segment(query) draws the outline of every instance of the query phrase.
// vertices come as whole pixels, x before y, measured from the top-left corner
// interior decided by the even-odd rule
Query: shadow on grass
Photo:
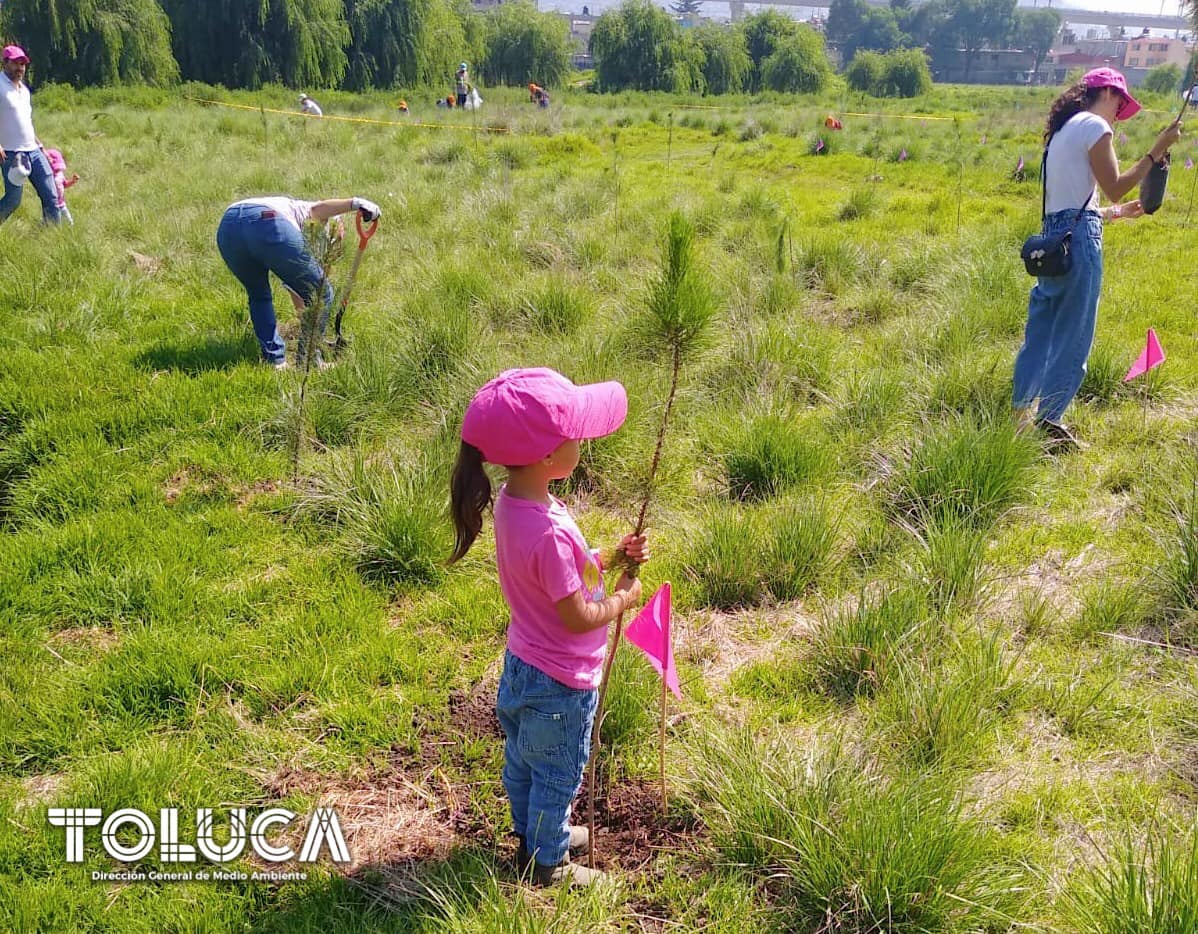
[[[192,375],[214,370],[231,368],[239,364],[256,362],[260,357],[259,350],[253,337],[245,333],[237,335],[209,335],[193,341],[157,345],[135,355],[132,362],[137,368],[149,371],[176,371]]]
[[[514,867],[492,850],[465,846],[440,857],[365,864],[354,869],[350,875],[331,874],[277,890],[261,903],[245,930],[257,934],[336,931],[340,934],[375,932],[402,932],[414,934],[444,930],[448,922],[487,914],[502,909],[505,902],[524,903]]]

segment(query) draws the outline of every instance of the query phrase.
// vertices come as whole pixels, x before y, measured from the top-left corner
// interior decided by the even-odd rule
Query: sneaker
[[[1050,450],[1064,453],[1086,449],[1088,445],[1079,440],[1067,426],[1040,418],[1036,423],[1041,432],[1047,437]]]
[[[568,855],[557,866],[546,866],[538,863],[533,866],[532,880],[535,885],[545,886],[564,883],[571,887],[588,887],[601,882],[606,878],[606,874],[599,870],[591,869],[581,864],[571,862]]]
[[[271,367],[277,370],[286,370],[290,368],[290,365],[285,358],[280,360],[266,361]]]
[[[590,852],[590,840],[589,829],[584,826],[569,826],[569,855],[573,857],[584,856]],[[528,852],[522,837],[520,840],[516,855],[516,863],[520,872],[525,872],[533,865],[533,858]]]

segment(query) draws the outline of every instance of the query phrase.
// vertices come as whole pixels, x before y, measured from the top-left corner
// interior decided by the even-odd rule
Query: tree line
[[[1039,68],[1050,49],[1061,26],[1061,18],[1056,10],[1046,8],[1018,9],[1015,0],[927,0],[915,7],[910,0],[891,0],[888,7],[871,6],[864,0],[832,0],[826,25],[827,39],[838,47],[845,62],[850,62],[859,50],[884,53],[906,48],[924,49],[930,57],[934,68],[951,62],[962,54],[966,81],[978,53],[984,48],[997,49],[1018,48],[1033,55],[1035,69]]]
[[[563,17],[538,11],[529,0],[514,0],[479,15],[461,0],[7,0],[0,9],[0,36],[25,46],[33,57],[36,78],[81,86],[126,83],[165,85],[186,79],[250,90],[272,81],[294,87],[364,89],[434,85],[447,82],[461,60],[470,61],[472,74],[487,84],[561,85],[570,73],[574,49]],[[760,12],[729,28],[709,22],[686,30],[666,11],[647,0],[627,0],[596,19],[590,43],[599,91],[632,89],[714,94],[764,91],[811,92],[822,89],[833,73],[822,34],[774,10]],[[930,0],[913,7],[910,0],[890,0],[890,7],[873,7],[864,0],[832,0],[825,35],[840,51],[852,85],[875,94],[918,94],[931,82],[925,52],[934,61],[964,51],[966,75],[978,50],[1016,45],[1033,52],[1038,67],[1060,27],[1059,15],[1048,9],[1016,10],[1016,0]],[[858,52],[876,53],[851,66]]]
[[[444,84],[450,80],[460,61],[470,62],[472,74],[489,84],[522,84],[533,81],[546,86],[560,85],[571,72],[573,49],[567,25],[561,17],[538,12],[530,1],[506,3],[483,14],[472,13],[468,0],[6,0],[0,11],[0,35],[25,47],[32,57],[36,78],[79,86],[136,83],[162,86],[186,79],[250,90],[275,81],[292,87],[364,89]]]

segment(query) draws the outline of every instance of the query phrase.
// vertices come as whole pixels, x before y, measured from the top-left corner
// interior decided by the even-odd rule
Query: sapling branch
[[[663,271],[651,290],[647,336],[651,347],[667,350],[671,361],[670,386],[659,427],[634,534],[640,536],[643,532],[679,382],[684,359],[694,353],[701,344],[715,309],[713,297],[696,271],[693,262],[693,228],[680,214],[671,217],[665,242]],[[591,841],[590,864],[593,868],[596,849],[595,818],[595,796],[598,753],[607,692],[615,656],[621,640],[624,614],[617,616],[611,647],[606,658],[600,686],[594,723],[588,785],[588,819]],[[640,568],[625,559],[624,568],[630,576],[636,577]]]

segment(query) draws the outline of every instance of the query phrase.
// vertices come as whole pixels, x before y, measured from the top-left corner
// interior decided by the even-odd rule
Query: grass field
[[[0,238],[0,931],[995,931],[1192,932],[1198,929],[1198,424],[1198,347],[1185,143],[1160,214],[1107,227],[1104,294],[1091,370],[1070,418],[1091,448],[1059,459],[1012,429],[1008,395],[1030,287],[1017,248],[1039,222],[1038,145],[1051,90],[952,88],[903,104],[850,96],[717,100],[559,93],[550,111],[533,110],[518,91],[490,91],[481,117],[416,106],[411,119],[454,128],[318,121],[196,104],[173,92],[46,90],[36,95],[38,131],[84,178],[68,195],[76,227],[42,231],[31,195]],[[617,377],[629,388],[630,419],[617,436],[589,444],[565,495],[593,545],[611,545],[635,520],[670,367],[636,339],[672,213],[694,225],[700,266],[720,309],[708,348],[686,367],[650,519],[654,558],[644,571],[646,594],[671,579],[685,702],[670,704],[670,815],[656,815],[657,683],[644,659],[620,648],[601,755],[601,861],[621,883],[593,893],[531,890],[516,883],[500,776],[501,743],[490,715],[506,624],[489,538],[450,570],[446,488],[462,410],[476,387],[506,366],[552,365],[578,381]],[[345,321],[352,343],[337,367],[313,375],[301,411],[298,374],[259,366],[241,291],[214,249],[223,206],[246,195],[282,192],[312,198],[364,194],[385,210]],[[121,870],[89,829],[85,862],[70,866],[47,807],[181,808],[186,842],[196,808],[288,807],[304,816],[320,804],[337,808],[354,863],[310,865],[306,882],[92,882],[91,873]],[[1151,99],[1115,145],[1125,160],[1145,152],[1173,102]],[[326,95],[325,113],[392,121],[392,98]],[[1169,357],[1148,381],[1120,382],[1152,326]],[[188,86],[187,95],[288,109],[290,91],[243,95]],[[296,320],[281,291],[276,300],[290,340]],[[826,113],[844,114],[844,132],[823,130]]]

